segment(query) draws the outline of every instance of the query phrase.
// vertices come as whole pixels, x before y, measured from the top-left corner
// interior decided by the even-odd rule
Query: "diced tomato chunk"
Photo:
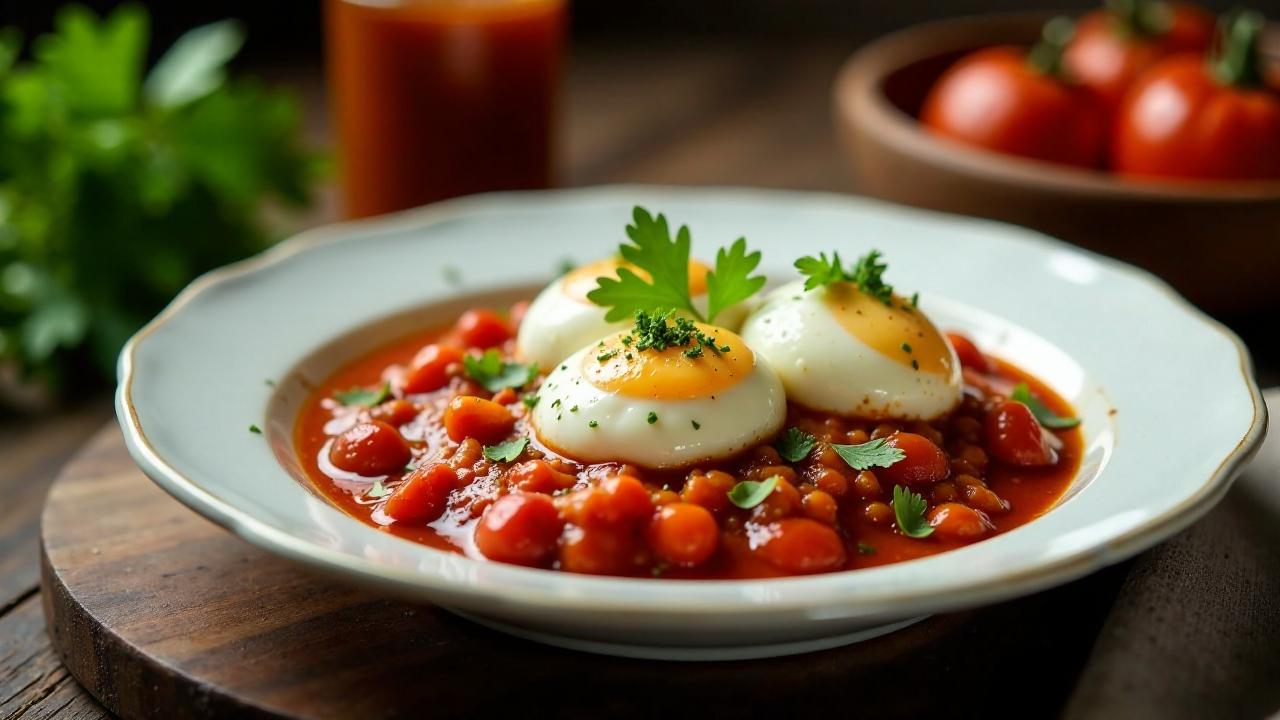
[[[573,487],[577,483],[578,476],[557,471],[546,460],[531,460],[514,466],[509,472],[506,477],[511,486],[526,492],[552,494],[557,491]]]
[[[992,372],[991,364],[987,358],[967,336],[955,332],[946,334],[946,338],[955,351],[962,367],[969,368],[985,375]]]
[[[922,435],[901,431],[891,434],[885,441],[886,445],[902,450],[906,457],[888,467],[878,467],[874,469],[875,477],[884,484],[891,485],[899,484],[915,487],[922,487],[946,479],[950,471],[950,466],[946,454],[936,445]]]
[[[546,495],[533,493],[517,493],[503,496],[494,502],[485,512],[475,530],[474,540],[479,551],[488,559],[523,565],[539,565],[555,550],[564,525],[551,498]]]
[[[501,344],[513,336],[512,330],[507,321],[491,310],[485,309],[472,309],[462,314],[455,326],[455,333],[459,340],[468,347],[477,348],[490,348]]]
[[[563,512],[570,521],[583,526],[611,526],[634,527],[638,522],[649,518],[653,512],[654,506],[652,496],[640,481],[630,475],[621,474],[601,480],[597,485],[566,495],[561,502]]]
[[[342,470],[369,477],[384,475],[401,470],[411,459],[412,453],[408,443],[396,428],[379,419],[356,424],[335,438],[330,448],[329,459],[334,466]]]
[[[625,574],[634,570],[644,559],[635,532],[629,528],[612,527],[607,525],[581,526],[571,525],[565,529],[560,541],[558,559],[562,570],[573,572],[593,574]]]
[[[1027,467],[1047,466],[1056,463],[1057,455],[1045,436],[1045,432],[1029,408],[1025,404],[1007,399],[987,413],[984,426],[989,451],[998,461],[1006,464]]]
[[[715,513],[728,509],[730,502],[727,493],[733,488],[737,481],[735,477],[725,472],[717,470],[713,470],[705,473],[696,472],[689,475],[681,491],[681,497],[683,501],[701,506]]]
[[[449,437],[457,443],[470,436],[483,444],[494,444],[504,439],[511,431],[515,423],[515,418],[507,407],[482,398],[471,396],[457,396],[450,401],[443,415],[443,422]]]
[[[449,495],[458,485],[457,473],[445,464],[427,464],[415,469],[385,502],[384,512],[398,522],[417,523],[429,523],[439,518],[447,508]]]
[[[994,529],[994,526],[986,514],[981,511],[956,502],[948,502],[937,506],[930,510],[926,516],[928,521],[938,536],[946,539],[967,540],[975,539]]]
[[[370,411],[370,415],[373,419],[382,421],[397,428],[413,420],[419,414],[419,408],[413,403],[404,399],[395,399],[382,403]]]
[[[657,556],[675,565],[690,567],[704,563],[715,553],[719,540],[719,530],[715,519],[707,509],[691,503],[676,502],[662,506],[654,516],[647,530],[647,538],[650,546]]]
[[[840,536],[830,527],[808,518],[788,518],[761,527],[761,531],[753,537],[753,550],[757,555],[780,569],[793,574],[811,573],[835,570],[843,566],[846,560],[846,551]]]
[[[450,365],[464,361],[462,351],[451,345],[435,343],[425,346],[415,357],[412,367],[405,376],[403,392],[409,394],[432,392],[445,386],[449,380],[447,370]]]

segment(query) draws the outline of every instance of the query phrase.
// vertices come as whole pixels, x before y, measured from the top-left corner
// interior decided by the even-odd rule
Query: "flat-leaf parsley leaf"
[[[790,427],[776,440],[775,447],[783,458],[790,462],[799,462],[807,456],[816,443],[816,437],[796,427]]]
[[[489,349],[482,356],[468,355],[463,358],[464,368],[467,375],[491,392],[498,392],[506,388],[519,388],[533,381],[538,372],[537,364],[523,364],[504,361],[500,353],[494,349]]]
[[[624,261],[648,274],[647,280],[628,267],[618,267],[617,277],[599,277],[595,288],[586,295],[593,303],[607,308],[606,321],[615,322],[634,316],[637,311],[659,312],[678,311],[701,321],[712,322],[722,310],[755,294],[765,283],[765,277],[750,275],[760,263],[761,253],[747,251],[745,238],[740,238],[727,249],[721,248],[717,254],[715,266],[707,275],[708,311],[705,318],[694,305],[689,290],[689,268],[691,237],[688,226],[680,226],[673,239],[666,217],[660,213],[655,219],[645,208],[637,207],[633,209],[633,223],[625,227],[632,244],[619,245],[619,254]]]
[[[927,537],[933,533],[933,527],[929,525],[925,517],[927,504],[922,495],[913,492],[900,485],[895,485],[893,493],[892,505],[899,531],[906,536],[917,539]]]
[[[776,487],[780,476],[773,476],[763,481],[756,481],[746,480],[738,482],[727,494],[731,502],[738,507],[744,509],[751,509],[762,503]]]
[[[860,444],[832,444],[831,446],[849,466],[859,471],[877,467],[889,467],[905,458],[905,453],[901,449],[888,445],[883,437]]]
[[[522,437],[482,448],[484,457],[492,461],[512,462],[519,457],[527,445],[529,441],[527,437]]]
[[[817,258],[807,256],[799,258],[794,264],[798,271],[806,277],[805,290],[812,290],[819,287],[841,282],[855,283],[860,291],[878,300],[886,305],[891,305],[892,299],[893,287],[883,281],[883,275],[888,266],[881,261],[881,252],[872,250],[857,260],[851,269],[845,269],[838,253],[834,253],[829,260],[824,252]]]
[[[379,388],[374,389],[354,387],[346,391],[339,391],[334,394],[334,398],[344,406],[357,406],[370,407],[380,404],[391,397],[390,385],[384,382]]]
[[[1014,389],[1009,398],[1027,406],[1042,426],[1052,429],[1069,429],[1080,425],[1080,418],[1059,416],[1031,393],[1029,386],[1025,383],[1019,383]]]

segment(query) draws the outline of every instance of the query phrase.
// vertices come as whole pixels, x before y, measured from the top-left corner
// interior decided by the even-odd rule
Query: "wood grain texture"
[[[899,633],[856,646],[799,657],[736,663],[671,664],[594,656],[542,646],[488,631],[436,608],[387,600],[317,576],[251,547],[189,511],[151,484],[130,462],[117,428],[108,426],[70,463],[52,489],[43,519],[45,601],[54,645],[72,673],[107,707],[125,717],[195,718],[270,715],[300,717],[456,717],[518,703],[555,717],[638,717],[687,709],[693,699],[704,714],[722,718],[771,709],[840,709],[853,697],[879,717],[911,717],[930,710],[941,697],[967,698],[957,710],[978,710],[986,700],[970,691],[1001,675],[1002,693],[1023,692],[1033,715],[1052,713],[1065,699],[1125,570],[1113,569],[1060,589],[981,610],[935,617]],[[1071,613],[1072,623],[1044,627],[1043,618]],[[1011,633],[1009,628],[1039,627],[1035,634]],[[929,677],[930,694],[917,692],[922,677]],[[1027,656],[1039,657],[1035,666],[1020,661]]]
[[[97,718],[105,715],[105,710],[82,690],[52,650],[42,617],[39,597],[33,594],[0,619],[0,717],[30,720],[42,718]]]

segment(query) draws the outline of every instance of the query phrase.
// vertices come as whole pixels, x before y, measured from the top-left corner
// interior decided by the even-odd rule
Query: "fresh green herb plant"
[[[372,499],[379,499],[388,495],[391,492],[383,485],[381,481],[375,481],[371,488],[365,493],[364,497]]]
[[[713,322],[722,310],[758,292],[765,283],[765,277],[752,274],[761,261],[761,252],[747,252],[745,238],[739,238],[727,249],[718,250],[714,269],[707,276],[708,311],[705,318],[693,304],[689,291],[689,267],[691,236],[687,226],[681,226],[673,239],[666,217],[660,214],[655,218],[645,208],[637,207],[633,210],[633,223],[625,229],[632,243],[619,245],[619,253],[624,260],[650,275],[648,281],[627,267],[619,268],[617,278],[602,277],[587,296],[594,304],[609,308],[605,320],[615,322],[634,317],[638,310],[654,313],[670,311],[685,313],[700,321]]]
[[[228,81],[226,65],[243,44],[243,31],[229,20],[194,29],[181,38],[145,73],[149,18],[140,6],[124,4],[102,20],[80,5],[68,5],[56,15],[54,32],[34,39],[28,61],[17,62],[23,42],[14,28],[0,30],[0,360],[30,382],[54,391],[111,377],[121,344],[198,273],[263,249],[271,238],[261,213],[264,200],[296,206],[306,204],[320,163],[302,144],[299,107],[292,97],[249,81]]]
[[[884,282],[883,277],[888,265],[881,260],[881,253],[875,249],[862,256],[851,268],[846,269],[838,253],[833,253],[829,260],[824,252],[817,258],[810,256],[801,257],[795,261],[794,265],[801,274],[806,277],[805,291],[836,283],[847,282],[855,284],[860,291],[878,300],[886,305],[892,305],[893,297],[893,286]],[[910,306],[915,307],[915,295]]]
[[[899,531],[908,537],[919,539],[927,537],[933,533],[933,529],[924,517],[928,505],[922,495],[915,493],[900,485],[894,485],[892,505]]]

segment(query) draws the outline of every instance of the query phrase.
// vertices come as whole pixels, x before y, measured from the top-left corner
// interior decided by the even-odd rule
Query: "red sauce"
[[[552,178],[552,133],[566,22],[564,0],[401,0],[391,3],[368,0],[326,0],[328,62],[333,109],[342,153],[342,177],[347,215],[354,217],[374,215],[475,192],[548,187]]]
[[[1043,431],[1022,404],[1005,401],[1018,382],[1058,415],[1071,417],[1073,408],[1037,378],[1006,362],[981,353],[964,338],[953,339],[965,364],[965,400],[952,415],[930,423],[864,421],[789,407],[788,423],[817,437],[815,448],[800,462],[785,462],[773,446],[759,446],[736,458],[681,471],[657,471],[616,464],[579,465],[531,442],[514,462],[485,460],[474,434],[485,435],[484,444],[531,434],[520,397],[536,388],[540,378],[522,391],[488,392],[466,376],[458,357],[491,345],[510,355],[515,328],[498,326],[493,313],[471,311],[453,328],[414,335],[370,352],[336,372],[313,391],[296,422],[295,439],[300,461],[316,491],[353,517],[401,537],[444,550],[553,569],[609,574],[685,578],[749,578],[869,567],[937,554],[1016,528],[1047,512],[1063,495],[1079,467],[1083,443],[1079,429]],[[917,470],[909,486],[926,500],[935,531],[925,538],[906,537],[893,520],[891,477],[905,477]],[[846,465],[827,444],[855,444],[882,437],[907,451],[898,467],[860,472]],[[1049,465],[1025,468],[996,460],[1011,454],[989,434],[998,412],[1007,432],[1017,431],[1020,418],[1035,432],[1033,447],[1014,448],[1033,455],[1055,445]],[[740,480],[760,480],[779,475],[778,486],[759,507],[745,511],[728,502],[727,489]],[[389,494],[370,493],[371,481],[333,470],[333,457],[344,463],[383,462],[388,469],[379,486]],[[333,397],[354,387],[376,389],[386,382],[393,395],[371,408],[343,407]],[[364,428],[359,436],[334,453],[335,436],[356,423]],[[407,379],[424,391],[398,397]]]

